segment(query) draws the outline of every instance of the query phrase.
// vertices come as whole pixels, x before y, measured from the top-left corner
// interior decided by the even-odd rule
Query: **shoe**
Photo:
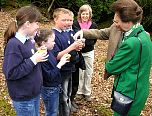
[[[91,96],[89,95],[85,95],[85,100],[89,102],[91,101]]]
[[[71,105],[77,109],[79,108],[77,104],[73,101],[72,100]]]
[[[71,107],[71,112],[77,112],[77,110],[72,104]]]

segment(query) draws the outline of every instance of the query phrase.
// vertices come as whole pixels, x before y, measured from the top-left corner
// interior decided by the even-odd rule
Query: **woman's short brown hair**
[[[118,13],[118,15],[119,15],[122,22],[128,22],[130,21],[134,23],[134,24],[138,22],[141,22],[142,18],[143,12],[142,8],[133,0],[118,0],[112,4],[111,9],[113,12]]]

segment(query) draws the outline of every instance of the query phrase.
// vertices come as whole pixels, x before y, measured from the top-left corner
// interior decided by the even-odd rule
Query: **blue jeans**
[[[13,101],[13,105],[15,109],[16,113],[17,116],[40,116],[39,112],[40,100],[40,95],[38,95],[38,96],[30,100],[26,101]]]
[[[60,93],[60,103],[59,112],[59,116],[70,116],[71,105],[70,96],[71,98],[72,86],[72,72],[61,72],[62,80],[62,93]]]
[[[45,87],[43,86],[42,88],[41,95],[44,102],[45,108],[45,116],[57,116],[58,112],[59,102],[59,95],[61,86],[60,88],[60,86],[56,87]]]

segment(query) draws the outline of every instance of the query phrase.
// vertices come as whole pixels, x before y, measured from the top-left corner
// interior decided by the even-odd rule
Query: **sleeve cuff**
[[[35,57],[30,57],[31,61],[36,65],[37,63],[35,59],[33,58]]]

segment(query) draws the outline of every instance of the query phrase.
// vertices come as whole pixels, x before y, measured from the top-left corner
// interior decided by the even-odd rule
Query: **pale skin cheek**
[[[35,28],[30,34],[32,35],[30,36],[35,36],[35,35],[37,32],[38,28]]]
[[[125,27],[122,23],[120,26],[119,24],[119,29],[124,32],[126,31]]]
[[[50,50],[52,50],[54,46],[54,44],[51,44],[50,46]]]
[[[49,49],[53,49],[55,43],[52,41],[51,41],[48,43]]]

